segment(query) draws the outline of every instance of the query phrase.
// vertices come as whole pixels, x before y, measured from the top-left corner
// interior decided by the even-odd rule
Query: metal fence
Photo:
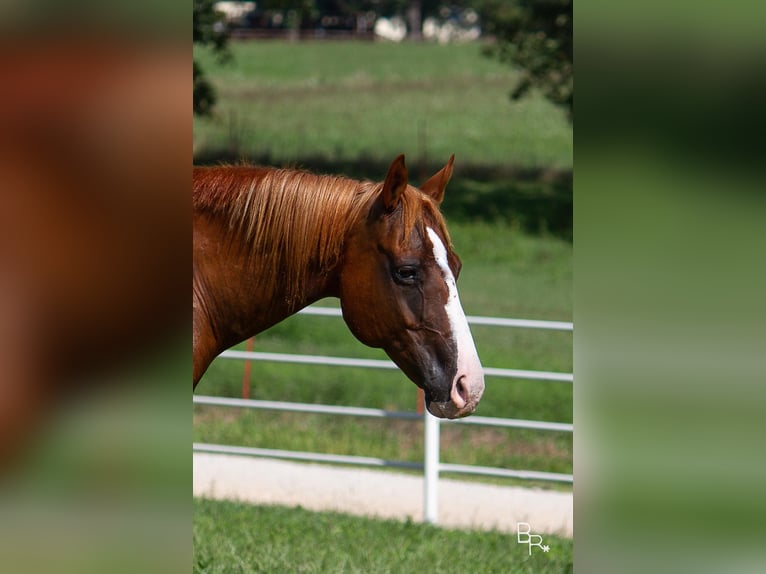
[[[530,429],[557,432],[573,432],[573,425],[568,423],[538,421],[491,417],[473,416],[453,421],[439,419],[427,413],[401,412],[369,408],[256,400],[194,395],[193,404],[364,417],[416,420],[424,420],[424,463],[386,460],[378,458],[199,443],[192,444],[194,451],[340,464],[415,469],[424,471],[424,522],[436,524],[438,519],[438,478],[440,472],[462,473],[510,478],[573,483],[573,476],[568,474],[442,463],[439,462],[440,436],[440,424],[458,424]],[[224,359],[252,360],[384,369],[398,369],[392,361],[350,358],[227,350],[219,356]],[[531,320],[468,316],[468,323],[475,325],[572,331],[574,325],[569,322]],[[573,374],[530,370],[483,368],[486,376],[573,383]],[[335,317],[341,317],[341,309],[321,307],[308,307],[299,313]]]

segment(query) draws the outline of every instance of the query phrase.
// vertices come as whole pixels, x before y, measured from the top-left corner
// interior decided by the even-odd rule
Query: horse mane
[[[279,289],[290,305],[297,302],[304,291],[308,272],[332,268],[341,257],[344,241],[350,229],[370,213],[382,187],[380,182],[360,181],[340,176],[317,175],[306,171],[248,166],[194,167],[193,203],[195,211],[204,212],[225,222],[228,230],[228,241],[247,246],[246,251],[251,261],[258,261],[257,280],[274,291]],[[406,241],[416,227],[423,227],[423,208],[449,244],[446,226],[437,206],[424,193],[409,185],[395,216],[401,217],[402,241]]]

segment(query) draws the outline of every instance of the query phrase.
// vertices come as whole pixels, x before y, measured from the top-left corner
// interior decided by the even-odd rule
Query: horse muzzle
[[[469,375],[457,375],[453,381],[448,401],[440,402],[429,400],[428,393],[426,393],[427,410],[433,415],[439,418],[455,419],[467,416],[474,412],[483,394],[485,386],[483,375],[467,376]]]

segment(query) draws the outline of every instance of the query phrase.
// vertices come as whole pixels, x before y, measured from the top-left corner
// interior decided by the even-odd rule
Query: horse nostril
[[[458,380],[457,385],[457,390],[460,396],[463,400],[467,400],[467,391],[464,384],[463,383],[463,378],[461,377],[462,378]]]
[[[468,390],[464,382],[464,376],[461,376],[455,383],[452,390],[451,397],[452,401],[458,409],[462,409],[466,405],[468,398]]]

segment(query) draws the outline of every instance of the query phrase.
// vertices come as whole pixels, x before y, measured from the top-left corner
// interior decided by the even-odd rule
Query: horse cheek
[[[364,344],[371,347],[382,347],[380,333],[376,327],[376,319],[374,309],[374,305],[370,304],[372,295],[369,282],[350,277],[344,277],[341,286],[341,306],[344,320],[354,336]]]

